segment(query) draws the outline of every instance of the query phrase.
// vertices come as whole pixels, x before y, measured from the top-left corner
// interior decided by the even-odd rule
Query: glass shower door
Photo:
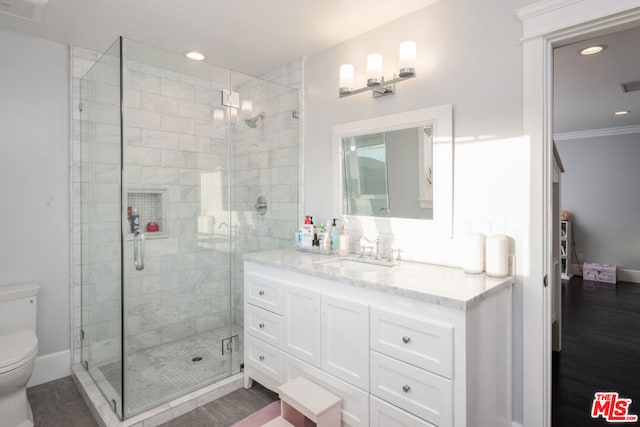
[[[124,315],[125,417],[133,415],[228,377],[231,372],[230,272],[231,256],[231,230],[229,194],[229,115],[219,118],[221,91],[229,87],[229,71],[209,64],[193,61],[182,56],[125,39],[123,68],[124,120],[123,173]]]
[[[80,204],[81,274],[82,286],[81,290],[82,308],[81,357],[83,364],[118,416],[123,417],[122,345],[121,240],[121,162],[120,91],[120,42],[116,41],[80,80],[80,103],[78,107],[80,116],[80,173],[81,185]]]

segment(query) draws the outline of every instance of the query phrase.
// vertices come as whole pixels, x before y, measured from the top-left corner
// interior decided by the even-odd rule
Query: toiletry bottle
[[[333,221],[331,228],[330,234],[331,244],[331,251],[337,251],[338,249],[338,230],[336,224],[337,219],[334,218]]]
[[[341,256],[348,256],[349,254],[349,239],[347,231],[344,226],[343,224],[339,235],[338,250],[338,255]]]
[[[331,251],[332,245],[329,220],[324,228],[324,236],[322,242],[322,248],[323,252],[328,253],[332,252]]]
[[[297,248],[301,248],[302,246],[302,226],[295,234],[295,247]]]
[[[312,224],[312,220],[311,219],[312,217],[307,215],[306,217],[305,215],[305,219],[304,224]]]
[[[324,242],[325,232],[325,225],[323,224],[322,223],[319,227],[318,235],[319,243],[319,247],[323,249],[324,247]]]
[[[138,211],[135,207],[134,209],[133,207],[132,212],[130,219],[131,228],[131,232],[135,234],[139,229],[139,216]]]
[[[314,235],[312,242],[312,246],[314,247],[318,247],[320,246],[317,232],[315,232]]]

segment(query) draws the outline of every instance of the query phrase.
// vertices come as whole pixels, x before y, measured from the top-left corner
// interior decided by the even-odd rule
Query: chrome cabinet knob
[[[260,296],[263,296],[264,295],[264,291],[262,290],[260,290],[259,293]]]
[[[260,323],[259,326],[260,329],[263,329],[265,327],[264,323]]]
[[[409,385],[404,385],[402,388],[403,392],[406,393],[410,392],[411,388]]]
[[[403,343],[408,344],[411,340],[412,339],[408,336],[404,336],[402,339]]]
[[[259,358],[260,361],[264,361],[265,357],[262,355],[260,355]]]

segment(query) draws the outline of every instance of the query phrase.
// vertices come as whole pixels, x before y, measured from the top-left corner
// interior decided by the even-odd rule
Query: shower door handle
[[[136,230],[134,237],[134,263],[136,270],[140,271],[144,269],[144,234],[141,233],[140,230]]]

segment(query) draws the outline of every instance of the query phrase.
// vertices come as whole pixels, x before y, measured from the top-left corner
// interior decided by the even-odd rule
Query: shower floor
[[[127,356],[125,403],[128,413],[149,409],[167,401],[217,381],[239,371],[239,367],[243,358],[242,341],[239,349],[235,349],[231,356],[221,354],[221,339],[228,337],[228,328],[221,328],[184,339],[133,353]],[[121,389],[120,363],[112,363],[99,367],[104,376],[117,391]],[[242,334],[242,328],[233,326],[233,334]],[[193,361],[194,357],[201,360]]]

